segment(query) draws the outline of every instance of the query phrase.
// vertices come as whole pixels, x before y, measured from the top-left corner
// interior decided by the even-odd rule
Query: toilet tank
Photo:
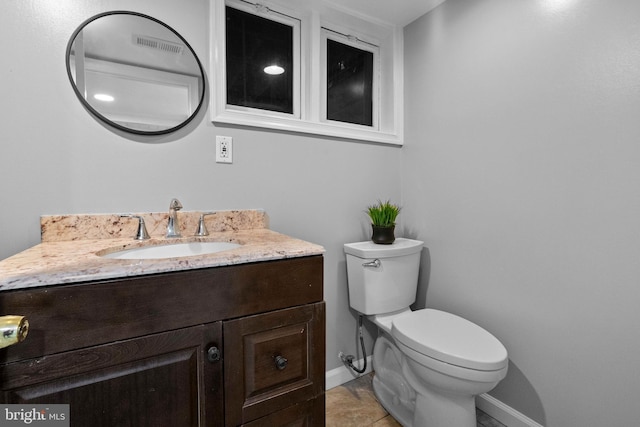
[[[421,241],[402,238],[397,238],[392,245],[376,244],[370,241],[344,244],[347,263],[349,298],[350,306],[362,314],[368,315],[389,313],[407,308],[415,301],[417,288],[420,256],[424,243]]]

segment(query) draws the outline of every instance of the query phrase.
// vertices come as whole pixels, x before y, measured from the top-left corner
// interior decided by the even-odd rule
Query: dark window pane
[[[372,99],[373,69],[373,53],[343,44],[327,38],[327,119],[344,122],[369,126],[373,126]]]
[[[293,27],[226,6],[226,51],[227,103],[234,105],[288,113],[293,113]],[[264,72],[265,67],[276,64],[285,69],[281,75],[271,75]]]

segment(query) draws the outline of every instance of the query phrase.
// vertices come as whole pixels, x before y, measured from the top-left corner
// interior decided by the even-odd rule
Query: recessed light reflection
[[[280,66],[276,65],[271,65],[264,68],[264,72],[267,74],[272,75],[279,75],[284,73],[284,68]]]
[[[94,98],[97,100],[105,102],[110,102],[114,101],[114,97],[112,96],[111,95],[98,93],[94,95]]]

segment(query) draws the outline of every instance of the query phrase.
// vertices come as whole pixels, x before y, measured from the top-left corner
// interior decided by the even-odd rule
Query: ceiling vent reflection
[[[182,54],[184,50],[184,46],[180,44],[148,36],[133,34],[133,41],[135,45],[158,50],[171,53],[178,54]]]

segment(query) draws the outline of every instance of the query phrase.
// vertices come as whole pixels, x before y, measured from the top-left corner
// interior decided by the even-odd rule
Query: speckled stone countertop
[[[164,238],[167,218],[167,213],[149,213],[135,214],[143,216],[151,239],[139,241],[133,239],[137,226],[137,219],[121,218],[118,214],[45,216],[41,217],[42,243],[6,259],[0,262],[0,291],[89,281],[203,268],[323,254],[323,247],[269,230],[266,212],[259,210],[240,210],[236,211],[219,211],[205,217],[205,222],[210,234],[205,237],[194,237],[201,212],[179,212],[178,216],[182,238]],[[108,259],[100,256],[105,254],[131,248],[171,243],[206,242],[212,241],[233,242],[243,245],[237,248],[211,254],[175,258],[155,259]]]

